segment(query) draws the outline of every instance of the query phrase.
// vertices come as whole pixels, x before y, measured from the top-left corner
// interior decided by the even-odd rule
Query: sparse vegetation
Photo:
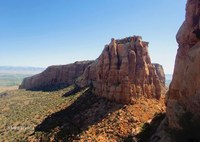
[[[2,97],[0,100],[0,139],[2,141],[16,142],[17,141],[27,141],[28,136],[34,132],[34,127],[41,123],[43,119],[49,115],[66,107],[75,101],[77,97],[81,95],[80,93],[75,94],[66,98],[67,97],[62,97],[64,94],[70,91],[75,87],[71,86],[64,89],[58,91],[50,92],[37,92],[21,90],[13,91],[6,91],[7,95]]]
[[[0,93],[3,92],[11,90],[17,90],[18,88],[18,86],[0,86]]]
[[[15,142],[22,141],[35,141],[49,142],[50,140],[63,142],[76,140],[81,141],[87,140],[90,141],[119,141],[119,142],[135,140],[135,136],[141,129],[142,124],[153,117],[154,114],[163,111],[163,103],[156,100],[142,99],[138,100],[138,104],[130,105],[124,105],[113,102],[91,94],[91,90],[87,88],[80,90],[73,85],[63,89],[55,91],[33,91],[17,90],[4,92],[7,93],[0,98],[0,107],[1,111],[0,116],[0,140],[3,141]]]

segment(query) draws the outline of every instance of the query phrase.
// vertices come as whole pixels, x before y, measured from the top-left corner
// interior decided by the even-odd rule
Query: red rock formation
[[[162,84],[165,86],[165,80],[166,82],[165,78],[165,75],[164,70],[162,66],[162,65],[154,63],[155,64],[153,64],[156,70],[156,72]]]
[[[25,78],[19,88],[22,89],[38,90],[49,89],[53,87],[58,86],[59,87],[73,84],[75,79],[81,75],[84,71],[87,66],[93,62],[91,61],[84,61],[80,62],[76,62],[72,64],[65,65],[55,66],[48,67],[45,71],[41,73],[31,77]]]
[[[98,59],[85,70],[84,75],[79,78],[76,82],[81,87],[85,86],[90,83],[93,87],[93,91],[96,95],[105,97],[111,100],[122,103],[134,103],[138,97],[154,98],[159,99],[161,95],[165,90],[165,81],[163,75],[164,73],[162,69],[158,64],[154,66],[151,62],[148,52],[148,42],[144,42],[141,37],[137,36],[133,36],[135,37],[131,37],[118,40],[112,39],[110,44],[106,45],[102,53]]]
[[[177,54],[175,63],[175,67],[172,81],[169,89],[167,101],[167,116],[169,123],[170,128],[180,128],[179,121],[180,118],[184,113],[189,111],[195,115],[200,115],[200,0],[188,0],[186,8],[186,15],[185,20],[179,30],[177,34],[177,40],[179,47]]]

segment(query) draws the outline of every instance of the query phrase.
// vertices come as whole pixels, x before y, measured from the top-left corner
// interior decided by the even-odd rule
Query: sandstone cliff
[[[179,122],[180,116],[181,118],[185,112],[190,112],[196,116],[200,115],[200,0],[188,0],[186,8],[186,15],[185,20],[179,30],[176,37],[179,45],[175,63],[175,67],[172,81],[169,89],[167,101],[167,116],[169,123],[170,128],[180,128]]]
[[[179,142],[200,141],[199,133],[200,123],[199,124],[200,116],[200,0],[187,0],[185,20],[179,30],[176,37],[179,47],[177,53],[175,63],[175,67],[171,84],[168,91],[166,95],[166,118],[162,122],[158,128],[156,133],[151,137],[151,142]],[[165,131],[169,129],[171,131]]]
[[[165,92],[165,81],[164,72],[162,66],[157,64],[153,65],[151,62],[148,52],[148,42],[144,42],[141,37],[137,36],[132,36],[134,37],[130,37],[118,40],[112,39],[110,44],[106,45],[102,53],[96,61],[92,64],[88,66],[81,77],[80,76],[76,82],[77,86],[83,87],[89,84],[93,87],[93,94],[104,97],[117,102],[124,103],[135,103],[136,99],[141,97],[150,98],[154,98],[159,99],[161,95]]]
[[[162,65],[155,63],[153,63],[153,64],[155,68],[157,76],[158,74],[159,79],[164,86],[165,84],[165,80],[166,82],[164,70],[162,66]]]
[[[74,80],[82,74],[87,66],[93,62],[94,61],[82,61],[80,62],[76,62],[72,64],[55,66],[51,66],[41,73],[31,77],[25,78],[19,88],[21,89],[36,90],[50,89],[54,87],[60,87],[70,85],[74,83]]]

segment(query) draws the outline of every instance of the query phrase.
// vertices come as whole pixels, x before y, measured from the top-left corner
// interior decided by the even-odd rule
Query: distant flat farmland
[[[27,67],[16,67],[4,66],[0,66],[0,92],[2,92],[8,90],[13,90],[17,89],[20,84],[22,83],[23,79],[27,77],[32,76],[41,72],[45,69],[41,68]]]
[[[18,86],[21,84],[22,80],[26,77],[31,76],[30,74],[6,74],[0,73],[0,86],[3,87]]]
[[[18,86],[0,86],[0,93],[6,91],[13,90],[17,90],[18,88]]]

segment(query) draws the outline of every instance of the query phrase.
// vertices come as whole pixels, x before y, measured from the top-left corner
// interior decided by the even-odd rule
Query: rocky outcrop
[[[142,41],[142,38],[138,36],[130,37],[118,40],[112,39],[110,44],[106,45],[102,53],[99,57],[93,64],[89,65],[82,76],[77,79],[76,83],[78,86],[83,87],[89,84],[92,85],[94,94],[100,96],[122,103],[127,103],[127,104],[135,102],[137,98],[143,97],[148,98],[153,98],[160,99],[161,94],[165,92],[165,81],[164,72],[161,66],[157,64],[153,65],[151,62],[148,52],[148,42]]]
[[[25,78],[19,88],[22,89],[35,90],[39,90],[50,89],[54,87],[60,87],[70,85],[74,83],[74,80],[82,74],[87,66],[91,64],[94,61],[83,61],[79,62],[76,62],[72,64],[55,66],[51,66],[41,73],[31,77]]]
[[[188,0],[186,8],[186,15],[185,20],[178,32],[176,37],[179,47],[177,54],[175,63],[175,67],[172,81],[169,90],[167,98],[167,116],[169,123],[169,128],[180,128],[179,121],[180,117],[182,117],[184,113],[189,112],[196,116],[200,115],[200,0]]]
[[[106,45],[101,55],[95,61],[81,62],[76,62],[72,64],[60,66],[52,66],[48,68],[40,74],[31,77],[25,78],[20,87],[20,89],[39,90],[43,90],[47,88],[51,88],[55,86],[65,86],[70,85],[74,83],[79,87],[85,87],[91,85],[94,94],[120,103],[133,104],[139,98],[143,97],[148,98],[154,98],[159,99],[161,95],[165,93],[165,77],[163,69],[161,65],[157,64],[152,64],[148,52],[148,42],[142,41],[142,38],[139,36],[130,37],[118,40],[112,39],[110,44]]]
[[[162,65],[154,63],[153,64],[155,68],[157,76],[158,74],[159,79],[164,86],[165,84],[165,80],[166,82],[164,70],[162,66]]]

